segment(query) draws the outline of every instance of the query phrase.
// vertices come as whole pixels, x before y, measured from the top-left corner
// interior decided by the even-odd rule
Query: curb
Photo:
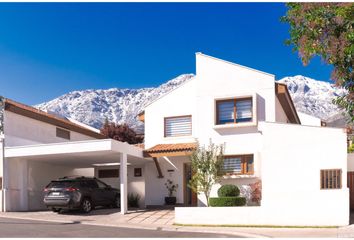
[[[235,235],[239,237],[256,238],[269,238],[269,236],[256,234],[247,233],[232,231],[217,230],[199,229],[194,229],[183,227],[177,227],[155,226],[151,227],[153,226],[140,225],[140,226],[125,224],[107,224],[87,222],[79,222],[79,224],[85,225],[89,225],[107,227],[118,227],[132,229],[140,229],[160,231],[179,232],[207,233],[220,234]],[[69,224],[73,224],[77,222],[75,221],[56,220],[46,219],[41,219],[28,217],[10,216],[6,216],[0,215],[0,217],[12,219],[31,220],[33,221],[52,222]]]

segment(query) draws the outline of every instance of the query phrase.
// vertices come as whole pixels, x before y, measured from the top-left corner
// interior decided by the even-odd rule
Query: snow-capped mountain
[[[103,90],[87,90],[70,92],[50,101],[36,105],[35,107],[47,112],[54,113],[57,115],[73,119],[99,129],[101,128],[106,118],[110,121],[118,123],[126,123],[135,129],[139,132],[142,132],[143,128],[143,123],[137,120],[137,116],[145,105],[172,90],[186,81],[194,77],[194,74],[183,74],[156,88],[124,89],[115,88]]]
[[[341,111],[336,105],[332,103],[332,99],[336,98],[337,96],[341,96],[347,92],[344,89],[335,87],[334,84],[322,81],[318,81],[310,78],[299,75],[291,77],[286,77],[278,81],[279,83],[283,83],[287,85],[289,92],[292,97],[295,106],[297,111],[301,112],[320,118],[324,120],[328,120],[336,115],[341,116]]]
[[[76,120],[96,128],[101,128],[102,125],[106,118],[110,121],[118,123],[126,123],[141,133],[143,129],[143,123],[137,120],[137,116],[144,106],[189,80],[195,76],[192,74],[183,74],[163,84],[156,88],[128,89],[123,89],[115,88],[104,90],[92,90],[74,91],[47,102],[34,106],[42,110]],[[325,120],[332,117],[336,119],[335,115],[340,116],[340,111],[332,102],[333,97],[346,93],[343,89],[336,88],[332,84],[316,80],[301,76],[296,76],[292,77],[285,77],[278,82],[287,84],[290,93],[294,101],[294,103],[298,111],[306,113]]]

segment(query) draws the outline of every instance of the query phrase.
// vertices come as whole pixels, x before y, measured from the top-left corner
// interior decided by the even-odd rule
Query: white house
[[[141,196],[141,206],[162,205],[167,194],[165,184],[168,178],[179,185],[176,193],[177,203],[190,207],[175,207],[175,222],[185,224],[289,225],[313,225],[328,226],[347,225],[349,221],[349,192],[347,186],[347,174],[346,133],[344,129],[321,127],[317,120],[299,117],[286,86],[276,83],[273,75],[202,54],[196,53],[196,76],[192,79],[148,105],[138,118],[145,122],[145,138],[144,149],[124,143],[104,138],[100,133],[81,124],[5,99],[0,110],[0,131],[2,140],[0,150],[0,177],[2,181],[1,211],[22,211],[43,209],[41,194],[43,188],[50,180],[67,175],[93,175],[114,186],[121,188],[121,213],[127,212],[127,192],[134,192]],[[228,173],[223,178],[221,182],[213,187],[212,196],[216,196],[216,192],[220,185],[228,183],[238,185],[246,194],[249,184],[262,181],[262,199],[259,207],[250,202],[245,207],[205,207],[206,199],[193,193],[187,186],[191,173],[189,156],[197,145],[208,145],[210,141],[225,146],[225,169]]]
[[[164,183],[168,177],[180,186],[177,192],[177,203],[197,205],[196,198],[186,185],[191,174],[188,155],[197,141],[202,145],[207,145],[211,139],[212,143],[225,145],[225,169],[231,173],[223,177],[221,184],[231,183],[243,187],[260,180],[262,184],[262,198],[260,206],[213,208],[190,208],[176,207],[176,223],[187,224],[292,225],[346,225],[349,221],[349,197],[346,175],[347,170],[346,133],[343,129],[325,128],[307,118],[306,125],[302,125],[286,86],[276,83],[273,75],[202,54],[196,53],[196,77],[186,82],[178,88],[147,106],[140,117],[145,123],[145,156],[155,157],[164,178],[146,179],[147,191],[145,196],[148,205],[163,204],[163,197],[160,193],[165,190]],[[154,163],[146,165],[146,172],[155,172]],[[198,206],[204,206],[206,201],[202,196],[198,196]],[[216,192],[220,185],[218,184],[212,189],[212,196],[216,196]]]

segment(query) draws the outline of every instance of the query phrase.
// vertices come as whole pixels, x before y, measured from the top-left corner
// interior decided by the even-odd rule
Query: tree
[[[354,105],[353,101],[354,97],[353,67],[354,57],[354,3],[333,3],[327,2],[325,3],[287,3],[288,10],[286,15],[281,18],[282,21],[290,24],[290,39],[286,40],[286,45],[293,45],[293,51],[297,51],[304,65],[307,65],[314,56],[320,56],[323,62],[333,65],[333,69],[331,77],[335,82],[337,86],[342,86],[349,92],[344,96],[340,96],[332,101],[342,108],[348,113],[352,124],[354,121]]]
[[[126,142],[130,144],[135,144],[144,142],[143,141],[143,137],[136,134],[137,133],[126,124],[121,124],[121,125],[110,122],[106,119],[106,120],[101,130],[100,130],[102,134],[109,138],[111,138],[122,142]]]
[[[207,148],[198,146],[195,151],[194,150],[190,157],[191,163],[191,167],[193,174],[190,181],[188,185],[192,190],[198,194],[202,193],[206,196],[207,204],[209,207],[209,198],[211,189],[214,184],[218,182],[221,176],[223,164],[223,146],[217,146],[212,143],[211,142]]]

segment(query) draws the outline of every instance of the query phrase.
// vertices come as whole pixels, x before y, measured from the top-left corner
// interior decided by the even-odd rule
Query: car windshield
[[[49,184],[48,184],[46,188],[66,188],[71,187],[75,185],[75,182],[73,181],[53,181]]]

